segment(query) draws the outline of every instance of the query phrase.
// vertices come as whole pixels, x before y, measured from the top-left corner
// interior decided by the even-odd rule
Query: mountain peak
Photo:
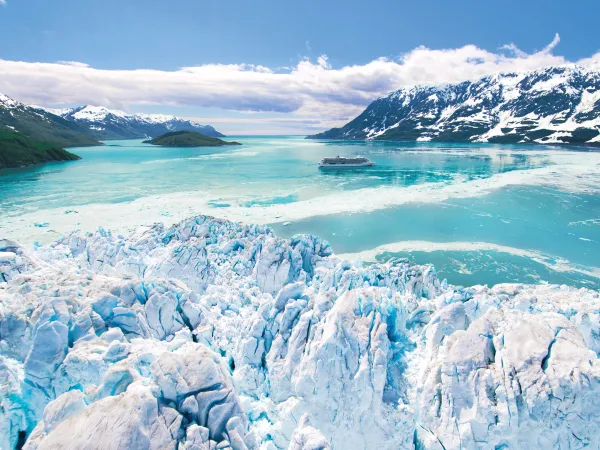
[[[76,108],[57,109],[36,107],[75,123],[88,129],[89,133],[98,139],[104,140],[109,139],[123,139],[156,137],[171,131],[196,131],[212,137],[224,137],[210,125],[204,125],[194,121],[177,117],[172,115],[154,114],[127,113],[121,110],[111,109],[102,106],[84,105]]]
[[[515,143],[550,143],[593,144],[600,143],[600,71],[573,65],[547,67],[530,71],[500,73],[486,76],[476,80],[444,85],[418,85],[404,87],[372,102],[361,115],[344,126],[310,137],[329,139],[371,139],[409,141],[484,142]]]
[[[11,108],[22,106],[22,104],[16,101],[10,97],[0,93],[0,105],[4,107]]]
[[[129,116],[128,114],[122,111],[118,110],[111,110],[107,108],[100,106],[89,105],[85,105],[74,109],[70,112],[65,115],[71,117],[76,120],[95,121],[100,121],[104,120],[109,116],[114,116],[124,118]]]
[[[75,124],[67,121],[48,111],[38,107],[28,106],[0,93],[0,128],[14,131],[35,141],[53,146],[61,147],[95,145],[99,144],[97,140],[85,133],[85,131]]]

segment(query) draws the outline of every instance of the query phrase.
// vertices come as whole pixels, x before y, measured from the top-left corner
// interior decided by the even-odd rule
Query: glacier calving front
[[[10,240],[0,240],[0,448],[5,449],[226,449],[439,449],[600,448],[600,300],[598,292],[561,286],[500,285],[457,288],[439,280],[432,266],[411,266],[403,260],[365,266],[336,258],[327,243],[309,235],[281,240],[267,227],[247,226],[200,216],[166,229],[161,225],[142,229],[126,238],[101,230],[93,234],[72,233],[53,244],[27,251]]]

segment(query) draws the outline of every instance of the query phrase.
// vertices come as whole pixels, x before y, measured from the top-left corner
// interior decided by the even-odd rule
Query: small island
[[[55,161],[64,161],[77,160],[82,159],[78,156],[69,152],[58,146],[51,144],[38,142],[28,137],[17,132],[0,129],[0,169],[26,167],[41,163]]]
[[[144,143],[161,146],[174,147],[212,147],[234,145],[241,145],[239,142],[231,142],[225,141],[216,137],[207,136],[198,132],[190,131],[174,131],[142,142]]]

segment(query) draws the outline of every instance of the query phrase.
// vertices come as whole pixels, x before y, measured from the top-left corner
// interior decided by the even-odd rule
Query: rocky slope
[[[62,109],[44,109],[57,115],[86,129],[89,134],[100,140],[113,139],[122,139],[156,137],[171,131],[195,131],[213,137],[224,137],[210,125],[203,125],[193,121],[169,115],[151,114],[130,114],[117,110],[112,110],[102,107],[87,105],[76,108]]]
[[[505,73],[486,77],[479,80],[440,86],[425,85],[403,88],[371,103],[363,113],[340,129],[336,128],[310,137],[321,139],[371,139],[409,141],[528,143],[562,143],[600,145],[600,71],[576,66],[562,66],[542,69],[529,72]]]
[[[91,448],[165,449],[358,449],[567,449],[600,447],[600,299],[597,291],[548,285],[456,288],[438,279],[432,266],[412,266],[401,260],[366,266],[336,259],[327,243],[309,235],[281,240],[267,227],[249,226],[198,216],[166,230],[162,225],[144,228],[126,237],[101,230],[93,234],[73,233],[48,246],[29,251],[8,240],[0,241],[0,448],[9,449]]]
[[[76,124],[49,112],[30,107],[14,100],[0,93],[0,129],[18,132],[27,137],[35,141],[59,147],[69,147],[93,145],[99,145],[98,141],[86,133],[86,130],[81,128]]]

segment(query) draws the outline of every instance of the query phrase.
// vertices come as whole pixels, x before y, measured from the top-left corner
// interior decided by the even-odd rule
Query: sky
[[[25,103],[53,107],[90,104],[134,112],[174,114],[208,123],[226,134],[307,134],[342,125],[360,113],[371,101],[396,89],[416,84],[437,84],[475,79],[499,71],[529,70],[549,65],[573,63],[585,65],[600,65],[600,29],[597,25],[600,3],[596,0],[505,0],[499,3],[468,0],[342,0],[171,0],[105,0],[98,2],[75,0],[0,0],[0,92]]]

